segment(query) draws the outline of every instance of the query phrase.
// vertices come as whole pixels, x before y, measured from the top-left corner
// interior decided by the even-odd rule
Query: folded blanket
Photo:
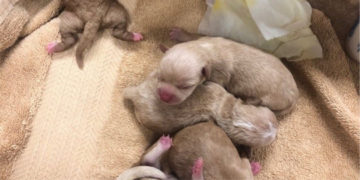
[[[331,19],[331,22],[334,29],[336,33],[339,38],[341,44],[344,48],[345,41],[348,34],[353,26],[356,22],[359,17],[359,4],[360,2],[357,0],[334,0],[328,1],[330,0],[308,0],[312,7],[321,10],[327,16]]]
[[[23,37],[29,34],[39,27],[45,23],[52,17],[57,13],[60,7],[60,0],[39,0],[35,1],[31,0],[4,0],[0,2],[0,53],[1,52],[13,45],[19,37]],[[5,11],[1,11],[2,9]]]
[[[4,179],[11,171],[12,162],[26,144],[26,140],[29,136],[31,131],[31,122],[35,115],[39,106],[40,99],[43,89],[45,79],[51,62],[51,58],[47,54],[44,48],[47,42],[52,40],[58,36],[58,23],[55,21],[49,23],[45,26],[40,28],[9,50],[0,62],[0,137],[0,179]]]
[[[54,23],[50,23],[44,28],[36,29],[51,18],[59,10],[60,0],[41,0],[37,1],[25,0],[4,0],[0,2],[0,101],[0,172],[0,179],[5,179],[10,174],[12,162],[22,149],[26,142],[27,137],[29,137],[31,128],[30,129],[31,122],[37,110],[48,69],[50,65],[50,58],[44,50],[46,43],[56,37],[58,33],[58,26]],[[3,51],[14,44],[18,38],[25,36],[35,30],[38,30],[33,33],[7,51]]]
[[[14,165],[10,179],[114,179],[117,175],[137,162],[140,156],[154,138],[153,134],[138,125],[131,111],[122,100],[122,89],[140,83],[150,71],[156,68],[162,55],[158,48],[158,43],[173,44],[168,39],[168,28],[175,26],[183,27],[190,31],[195,32],[206,8],[204,0],[174,0],[167,2],[160,0],[147,1],[123,0],[133,16],[132,30],[144,33],[146,40],[140,43],[122,42],[111,37],[108,31],[101,34],[85,57],[85,70],[78,70],[74,57],[74,48],[62,53],[54,55],[47,79],[40,106],[32,123],[32,131],[28,143]],[[357,157],[359,141],[359,114],[358,96],[350,70],[348,60],[327,17],[323,13],[314,10],[312,20],[312,31],[317,35],[324,50],[324,58],[290,63],[286,63],[294,75],[300,89],[300,99],[295,111],[280,122],[278,139],[270,147],[254,150],[253,159],[261,161],[263,168],[256,179],[359,179],[359,161]],[[58,22],[55,20],[31,34],[35,39],[54,40],[55,36],[44,38],[43,30],[53,31]],[[40,51],[29,52],[23,49],[29,57],[50,58],[39,54]],[[8,80],[10,89],[0,89],[2,94],[12,94],[12,90],[21,85],[10,87],[12,81]],[[25,72],[14,72],[14,74],[25,74]],[[4,66],[0,66],[0,72],[4,70]]]

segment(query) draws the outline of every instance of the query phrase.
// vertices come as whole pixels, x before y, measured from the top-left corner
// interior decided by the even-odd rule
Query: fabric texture
[[[333,27],[339,38],[341,44],[344,46],[346,38],[347,38],[349,32],[356,22],[356,21],[359,17],[359,5],[360,1],[356,0],[308,0],[312,7],[318,9],[323,12],[326,16],[330,18]]]
[[[1,0],[0,3],[0,25],[5,18],[6,18],[9,13],[14,7],[15,5],[18,1],[19,0]]]
[[[56,0],[52,1],[46,0],[33,1],[29,0],[1,0],[0,7],[5,9],[0,13],[0,113],[0,179],[5,179],[10,175],[13,162],[24,147],[30,134],[32,120],[37,111],[43,89],[44,82],[50,65],[51,59],[44,49],[45,44],[58,36],[58,26],[54,23],[48,23],[46,27],[38,28],[57,13],[60,7],[60,0]],[[36,31],[15,45],[14,44],[18,38],[29,34],[36,29]]]
[[[205,2],[201,0],[174,0],[165,2],[161,0],[145,1],[123,0],[124,5],[128,8],[133,20],[130,29],[144,34],[145,40],[139,43],[125,42],[113,38],[108,31],[100,33],[92,48],[87,51],[83,70],[78,69],[74,56],[74,48],[49,57],[44,49],[45,44],[58,38],[58,19],[53,20],[38,29],[9,49],[0,67],[0,94],[1,99],[0,117],[7,117],[0,119],[0,138],[9,138],[9,143],[1,144],[0,155],[0,174],[10,175],[10,179],[113,179],[123,171],[136,163],[146,148],[157,137],[137,123],[132,111],[122,99],[122,91],[126,87],[138,84],[157,66],[162,55],[158,47],[160,43],[170,46],[174,44],[168,37],[170,27],[178,26],[195,33],[206,8]],[[360,128],[358,95],[355,82],[359,80],[351,72],[352,65],[343,50],[330,20],[320,11],[314,10],[312,14],[312,31],[317,35],[324,50],[324,58],[297,62],[285,62],[293,74],[300,90],[300,98],[296,108],[292,114],[280,119],[279,133],[276,141],[268,147],[254,150],[252,159],[260,161],[262,169],[255,179],[359,179],[359,134]],[[17,152],[10,149],[15,141],[17,146]],[[22,148],[26,145],[19,156],[15,156]],[[29,135],[31,129],[31,134],[27,142],[25,137]],[[10,151],[3,151],[3,147],[7,147]],[[2,175],[1,180],[9,177]]]
[[[45,23],[52,17],[57,14],[57,13],[60,8],[60,4],[61,0],[39,0],[35,1],[31,0],[2,0],[0,3],[0,11],[3,7],[5,12],[1,12],[0,17],[0,53],[14,44],[19,37],[23,37],[29,34],[39,27]]]
[[[12,162],[21,151],[25,145],[30,134],[31,128],[31,122],[39,106],[41,96],[43,89],[45,79],[51,62],[51,58],[47,54],[44,47],[47,43],[58,36],[58,27],[56,22],[50,22],[45,26],[40,28],[36,31],[17,44],[7,52],[0,56],[0,140],[0,179],[4,179],[10,174]]]

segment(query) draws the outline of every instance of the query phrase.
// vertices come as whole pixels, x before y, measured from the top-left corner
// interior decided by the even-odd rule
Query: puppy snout
[[[271,122],[269,122],[269,126],[268,127],[263,134],[263,142],[264,140],[263,144],[265,145],[268,145],[272,143],[276,138],[277,134],[277,130]]]
[[[166,89],[164,88],[159,88],[158,91],[159,96],[161,100],[167,103],[171,102],[173,100],[174,96],[173,94]]]

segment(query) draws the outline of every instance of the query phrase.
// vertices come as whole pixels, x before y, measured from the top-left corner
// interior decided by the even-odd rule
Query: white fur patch
[[[234,120],[233,125],[237,127],[241,127],[251,130],[255,129],[255,126],[250,122],[249,122],[238,120],[239,121],[235,121]]]
[[[275,129],[272,123],[270,121],[269,124],[269,131],[264,132],[263,136],[265,139],[270,138],[272,140],[274,140],[276,136],[277,132],[277,131],[276,127]]]

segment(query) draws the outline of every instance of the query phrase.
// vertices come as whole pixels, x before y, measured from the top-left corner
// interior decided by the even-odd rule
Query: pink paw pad
[[[142,34],[138,33],[133,33],[133,40],[135,41],[139,41],[143,39],[143,38]]]
[[[163,149],[167,150],[168,149],[172,146],[172,140],[169,135],[165,136],[164,135],[160,138],[160,142],[161,144]]]
[[[192,175],[194,179],[197,179],[202,176],[203,166],[203,160],[201,157],[199,158],[195,161],[193,166],[192,169]]]
[[[251,167],[251,168],[253,175],[257,175],[260,171],[261,170],[261,166],[259,162],[252,162],[250,163]]]
[[[46,49],[48,53],[49,54],[50,54],[54,53],[55,47],[57,44],[57,42],[49,42],[51,43],[47,44]]]

